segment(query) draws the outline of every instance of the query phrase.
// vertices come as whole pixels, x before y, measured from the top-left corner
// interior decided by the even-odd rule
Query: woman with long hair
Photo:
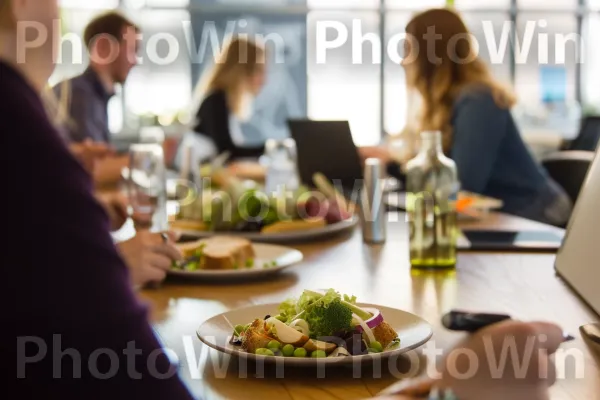
[[[552,180],[534,159],[527,148],[509,110],[515,103],[514,95],[494,79],[485,63],[478,57],[471,34],[458,14],[448,9],[432,9],[416,15],[406,27],[405,57],[404,64],[409,89],[417,92],[422,100],[417,123],[420,131],[431,130],[442,131],[443,151],[456,162],[462,190],[470,191],[503,200],[505,212],[554,225],[563,225],[568,221],[572,208],[571,200],[561,187]],[[431,29],[438,38],[432,42]]]
[[[264,151],[264,145],[254,146],[245,145],[243,135],[240,124],[251,116],[253,99],[260,91],[264,85],[266,68],[266,52],[264,47],[255,42],[237,36],[229,42],[205,80],[199,83],[196,95],[202,100],[197,113],[197,124],[193,130],[199,134],[204,135],[212,140],[218,153],[229,152],[231,159],[248,158],[255,158],[261,156]]]

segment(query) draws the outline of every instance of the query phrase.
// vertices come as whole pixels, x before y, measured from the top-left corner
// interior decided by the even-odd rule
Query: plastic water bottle
[[[277,140],[271,139],[267,141],[265,155],[267,162],[267,169],[265,187],[267,194],[296,191],[300,185],[297,164],[297,160],[296,145],[294,139]]]

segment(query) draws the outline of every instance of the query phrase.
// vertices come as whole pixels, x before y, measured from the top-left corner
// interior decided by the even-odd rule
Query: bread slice
[[[322,218],[312,218],[314,219],[301,220],[281,221],[265,227],[260,231],[263,233],[278,233],[310,230],[327,226],[326,220]]]
[[[229,269],[244,268],[250,260],[254,260],[255,256],[254,248],[249,240],[242,238],[226,236],[216,236],[211,238],[200,240],[196,242],[182,244],[178,246],[185,258],[196,255],[198,249],[202,248],[202,256],[200,268],[210,270],[224,270]]]

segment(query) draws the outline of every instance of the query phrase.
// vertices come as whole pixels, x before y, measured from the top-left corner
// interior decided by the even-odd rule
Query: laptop
[[[350,126],[348,121],[317,121],[306,119],[289,119],[288,124],[292,138],[296,141],[298,162],[298,170],[302,183],[310,187],[314,187],[313,180],[314,173],[321,173],[347,197],[355,196],[362,187],[363,171],[362,165],[358,151],[353,139]]]
[[[568,225],[562,245],[559,250],[555,262],[555,268],[558,276],[564,280],[596,313],[600,314],[600,260],[598,249],[600,245],[600,154],[597,150],[595,158],[589,170],[581,192]]]

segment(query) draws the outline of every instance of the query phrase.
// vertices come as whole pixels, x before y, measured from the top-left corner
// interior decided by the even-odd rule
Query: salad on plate
[[[302,185],[295,190],[266,193],[264,186],[256,182],[240,179],[221,168],[208,173],[209,177],[196,195],[182,202],[175,217],[170,223],[171,228],[178,230],[222,233],[228,232],[273,234],[321,229],[329,225],[352,220],[356,206],[351,202],[346,200],[340,192],[321,174],[316,174],[314,178],[315,190]]]
[[[381,312],[374,308],[359,307],[354,296],[343,295],[332,289],[323,292],[305,290],[298,299],[289,299],[279,305],[279,314],[255,319],[244,326],[240,325],[235,327],[230,341],[232,345],[239,346],[245,351],[256,355],[307,358],[345,357],[380,353],[398,348],[401,344],[397,333],[385,320]]]

